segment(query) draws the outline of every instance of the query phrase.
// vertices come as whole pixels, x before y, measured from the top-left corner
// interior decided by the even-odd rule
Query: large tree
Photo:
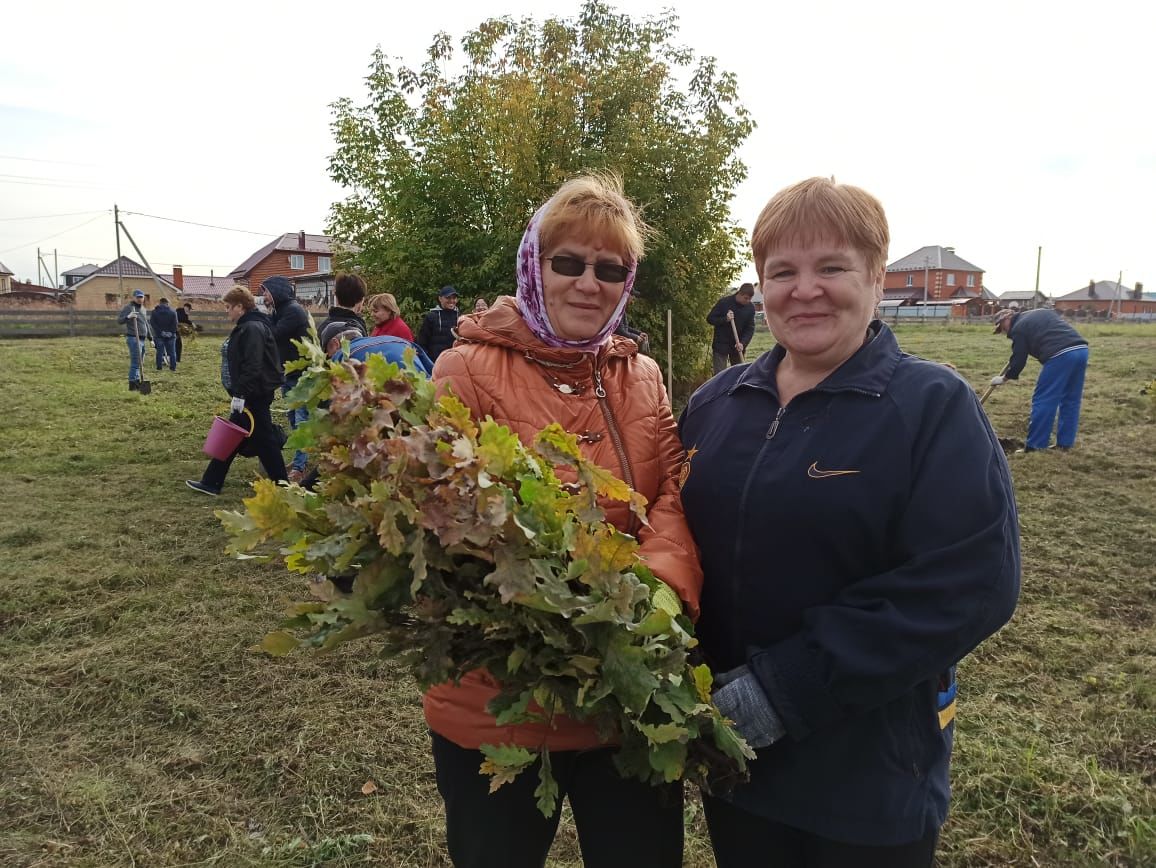
[[[657,337],[664,333],[665,309],[674,310],[676,377],[692,378],[706,362],[706,312],[739,272],[744,236],[730,218],[729,203],[747,168],[735,154],[754,124],[738,100],[736,77],[675,42],[679,19],[671,12],[637,21],[593,0],[573,19],[488,19],[461,40],[463,59],[455,59],[449,34],[437,34],[420,69],[390,64],[378,48],[367,75],[368,100],[360,107],[347,97],[334,103],[333,131],[338,146],[329,164],[332,177],[351,192],[332,208],[330,232],[347,242],[375,288],[391,291],[410,308],[431,302],[438,286],[452,282],[463,295],[513,293],[516,245],[533,210],[565,180],[585,170],[610,169],[623,176],[627,194],[643,207],[646,219],[660,232],[640,268],[630,320]]]

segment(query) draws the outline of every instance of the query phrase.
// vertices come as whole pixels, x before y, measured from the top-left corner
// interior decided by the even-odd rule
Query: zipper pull
[[[786,409],[785,407],[780,407],[766,434],[766,439],[772,439],[775,435],[780,425],[781,420],[785,413]]]
[[[606,393],[602,385],[602,381],[600,373],[596,367],[594,374],[595,394],[599,399],[603,399],[606,397]]]

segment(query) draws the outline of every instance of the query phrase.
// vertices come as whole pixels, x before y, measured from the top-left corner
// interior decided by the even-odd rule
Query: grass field
[[[0,866],[444,866],[443,829],[417,690],[365,645],[325,657],[264,658],[247,650],[302,592],[299,581],[274,568],[230,560],[213,509],[237,507],[257,462],[240,459],[218,501],[192,493],[182,483],[204,467],[199,448],[212,413],[223,409],[215,338],[193,343],[180,372],[147,373],[155,388],[150,397],[127,392],[123,342],[93,339],[0,342],[6,411],[0,418],[0,466],[5,484],[0,544]],[[1156,399],[1138,393],[1156,374],[1156,327],[1086,327],[1092,352],[1078,449],[1011,456],[1023,529],[1024,590],[1015,620],[962,664],[952,812],[939,853],[942,866],[1156,866]],[[910,352],[953,364],[977,387],[1002,368],[1011,345],[985,327],[901,326],[900,341]],[[998,389],[986,405],[999,435],[1022,439],[1037,366],[1033,360],[1021,381]],[[713,866],[699,812],[688,802],[687,866]],[[564,824],[550,864],[578,865],[574,831]]]

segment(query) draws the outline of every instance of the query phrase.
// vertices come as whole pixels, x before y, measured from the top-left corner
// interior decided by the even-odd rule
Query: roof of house
[[[62,273],[62,276],[74,276],[72,275],[87,276],[98,269],[100,267],[95,264],[86,263],[68,270]]]
[[[332,239],[328,236],[294,232],[283,235],[256,251],[229,273],[228,278],[232,279],[245,278],[254,267],[275,251],[298,252],[308,252],[327,255],[332,255]],[[304,245],[302,249],[301,238],[304,234]]]
[[[213,275],[197,275],[183,274],[183,285],[179,292],[183,298],[192,297],[210,299],[220,299],[230,289],[235,285],[233,280],[225,277],[217,278]],[[163,274],[159,277],[171,283],[172,274]]]
[[[1096,281],[1094,285],[1095,289],[1095,296],[1089,295],[1089,287],[1086,285],[1073,292],[1057,297],[1057,301],[1099,300],[1126,299],[1131,297],[1132,287],[1122,284],[1118,284],[1114,281]]]
[[[922,270],[926,268],[933,269],[951,269],[965,271],[984,271],[980,267],[973,264],[956,255],[953,248],[947,248],[939,246],[926,246],[888,265],[886,269],[889,272]]]
[[[1038,296],[1042,298],[1043,294],[1035,290],[1028,291],[1010,291],[1000,294],[999,300],[1004,301],[1029,301]]]
[[[907,287],[908,288],[890,289],[884,289],[883,300],[898,300],[913,299],[917,297],[921,299],[923,295],[923,291],[922,287],[915,288]]]
[[[126,277],[137,277],[152,278],[154,274],[146,268],[123,254],[118,260],[114,260],[96,270],[74,285],[73,289],[77,289],[89,281],[99,277],[113,276],[118,277],[118,261],[120,265],[120,275]],[[179,292],[170,279],[162,275],[156,275],[175,293]]]
[[[0,275],[14,275],[14,272],[10,271],[1,261],[0,263]]]
[[[57,291],[55,288],[47,286],[35,284],[28,282],[12,281],[12,293],[18,292],[45,295],[56,295]]]

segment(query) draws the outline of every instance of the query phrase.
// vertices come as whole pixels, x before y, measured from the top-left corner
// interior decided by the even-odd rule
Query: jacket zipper
[[[607,399],[607,395],[603,387],[601,375],[595,360],[593,377],[595,394],[607,425],[611,440],[617,453],[625,482],[634,490],[635,486],[632,470],[622,439],[615,415]],[[638,528],[638,517],[631,511],[627,533],[634,535]]]
[[[766,439],[768,440],[773,439],[780,425],[782,417],[783,417],[786,411],[786,407],[784,406],[779,408],[766,434]]]

